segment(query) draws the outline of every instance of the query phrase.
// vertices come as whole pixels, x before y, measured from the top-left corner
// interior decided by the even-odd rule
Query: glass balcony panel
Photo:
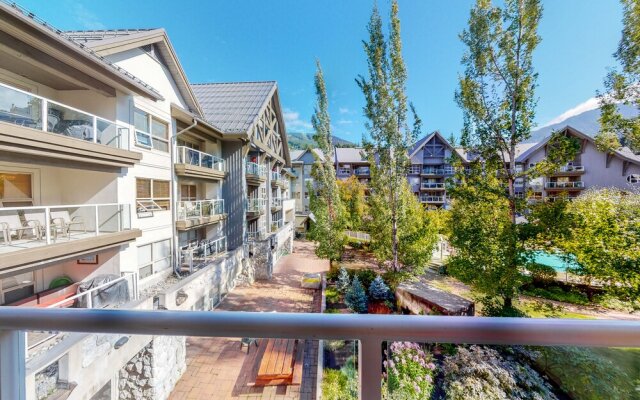
[[[0,122],[4,122],[36,129],[42,129],[42,100],[25,92],[20,91],[0,83]]]
[[[89,114],[52,102],[47,102],[47,131],[51,133],[61,134],[61,135],[93,142],[98,140],[94,135],[94,117]]]

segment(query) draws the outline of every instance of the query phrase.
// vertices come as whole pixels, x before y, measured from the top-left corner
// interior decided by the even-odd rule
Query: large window
[[[171,239],[166,239],[164,240],[139,246],[138,247],[138,263],[139,279],[143,279],[161,271],[165,270],[171,266]]]
[[[150,203],[154,203],[163,210],[170,210],[170,181],[136,178],[136,201],[143,204]]]
[[[169,152],[168,133],[168,124],[154,117],[150,114],[138,109],[134,109],[134,115],[135,135],[136,145],[147,148],[151,148],[157,150],[165,152]]]
[[[197,199],[197,187],[196,185],[192,185],[182,184],[181,186],[181,190],[180,197],[181,201],[196,201]]]
[[[15,206],[32,205],[33,198],[32,185],[32,175],[27,173],[8,173],[0,172],[0,203],[6,207]]]

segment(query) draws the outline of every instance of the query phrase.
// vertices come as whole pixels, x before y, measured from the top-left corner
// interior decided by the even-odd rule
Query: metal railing
[[[345,230],[345,235],[350,238],[357,239],[357,240],[370,241],[371,237],[369,233],[364,232],[347,230],[346,232]]]
[[[559,319],[505,318],[442,316],[371,315],[336,315],[332,314],[235,312],[116,310],[19,309],[4,306],[0,310],[0,361],[3,366],[10,365],[0,376],[0,399],[25,400],[25,331],[29,330],[138,335],[160,335],[232,338],[269,338],[358,340],[359,399],[376,400],[382,397],[381,381],[383,369],[382,346],[385,341],[409,341],[427,343],[558,346],[621,347],[640,347],[640,322],[633,321]]]
[[[413,165],[407,168],[407,173],[410,174],[420,174],[422,169],[422,167],[418,165]]]
[[[13,124],[41,130],[45,132],[57,134],[81,140],[127,150],[129,149],[129,129],[112,121],[100,117],[28,92],[0,83],[0,97],[4,100],[0,105],[0,121]]]
[[[246,174],[249,175],[253,175],[265,178],[267,170],[265,166],[252,162],[247,162],[246,165]]]
[[[284,222],[283,219],[279,219],[271,222],[271,231],[274,232],[278,231],[278,230],[284,226]]]
[[[128,287],[130,287],[130,298],[125,300],[124,302],[137,299],[138,294],[137,283],[137,273],[133,272],[124,272],[121,277],[114,280],[92,288],[85,292],[79,293],[75,295],[48,306],[45,308],[64,308],[74,304],[81,304],[85,306],[80,308],[94,308],[93,300],[94,294],[95,294],[120,282],[127,282]],[[115,306],[123,303],[118,303],[116,304],[110,304],[107,306]]]
[[[267,200],[264,198],[250,198],[248,199],[247,208],[247,212],[255,213],[259,213],[264,212],[267,205]]]
[[[282,207],[283,205],[283,198],[271,198],[272,202],[271,207]]]
[[[271,181],[277,184],[285,184],[286,182],[286,180],[279,172],[273,171],[271,173]]]
[[[432,167],[423,167],[422,172],[422,174],[427,175],[452,175],[455,173],[455,169],[451,166],[447,166],[447,167],[440,168]]]
[[[177,152],[178,158],[176,163],[186,164],[203,167],[222,172],[226,171],[225,161],[223,159],[208,153],[203,152],[183,146],[177,146]]]
[[[545,188],[550,189],[575,188],[580,188],[580,189],[584,188],[584,182],[582,181],[575,181],[573,182],[545,182]]]
[[[5,247],[14,244],[14,236],[19,241],[28,241],[48,245],[54,243],[61,238],[69,240],[73,237],[80,238],[108,233],[113,233],[131,229],[130,204],[106,203],[108,204],[76,205],[38,206],[20,207],[6,207],[0,208],[0,230]]]
[[[355,175],[362,175],[366,176],[370,175],[370,167],[358,167],[356,168],[355,169]]]
[[[420,198],[421,202],[428,203],[444,203],[446,199],[446,197],[444,196],[421,196]]]
[[[352,174],[352,170],[349,168],[338,168],[337,171],[337,175],[342,176],[348,176]]]
[[[216,215],[220,215],[224,213],[224,199],[206,199],[208,200],[184,201],[180,201],[176,203],[177,213],[177,219],[182,221],[190,219],[194,219],[206,217],[211,217]]]
[[[564,165],[566,166],[562,166],[556,171],[561,173],[568,172],[583,172],[585,171],[585,167],[581,165]]]
[[[262,227],[258,229],[253,231],[252,230],[248,230],[247,232],[247,236],[249,241],[261,240],[262,238],[266,236],[266,228]]]
[[[421,184],[421,188],[424,189],[444,189],[445,187],[445,183],[424,182],[423,182]]]
[[[194,270],[207,264],[208,262],[227,251],[227,239],[225,235],[219,238],[201,241],[195,245],[181,248],[180,253],[180,266],[183,267],[188,268],[191,274]]]

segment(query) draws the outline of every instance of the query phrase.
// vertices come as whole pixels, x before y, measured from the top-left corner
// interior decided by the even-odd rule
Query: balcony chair
[[[46,219],[44,211],[29,210],[24,212],[24,218],[29,226],[33,225],[35,230],[37,228],[37,235],[38,240],[39,240],[46,236]],[[53,236],[53,241],[56,242],[58,232],[62,233],[62,227],[52,223],[50,226],[51,231],[50,231]]]
[[[3,237],[5,244],[11,245],[11,237],[13,233],[17,236],[18,240],[22,239],[24,232],[31,231],[34,237],[40,239],[39,230],[34,223],[29,223],[28,226],[24,226],[17,212],[14,211],[4,215],[0,215],[0,228],[3,233]]]
[[[78,216],[71,217],[67,210],[60,211],[51,211],[51,217],[52,223],[59,227],[55,229],[60,229],[62,234],[66,235],[69,240],[72,226],[80,226],[83,233],[86,233],[86,226],[84,221],[82,217]],[[96,221],[96,225],[99,223]]]

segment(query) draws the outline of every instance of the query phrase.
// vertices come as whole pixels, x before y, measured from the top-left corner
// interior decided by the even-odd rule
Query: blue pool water
[[[555,254],[548,253],[543,251],[533,251],[534,258],[534,262],[540,264],[549,266],[553,268],[559,272],[565,272],[567,267],[578,266],[575,262],[570,261],[568,262],[559,255]]]

